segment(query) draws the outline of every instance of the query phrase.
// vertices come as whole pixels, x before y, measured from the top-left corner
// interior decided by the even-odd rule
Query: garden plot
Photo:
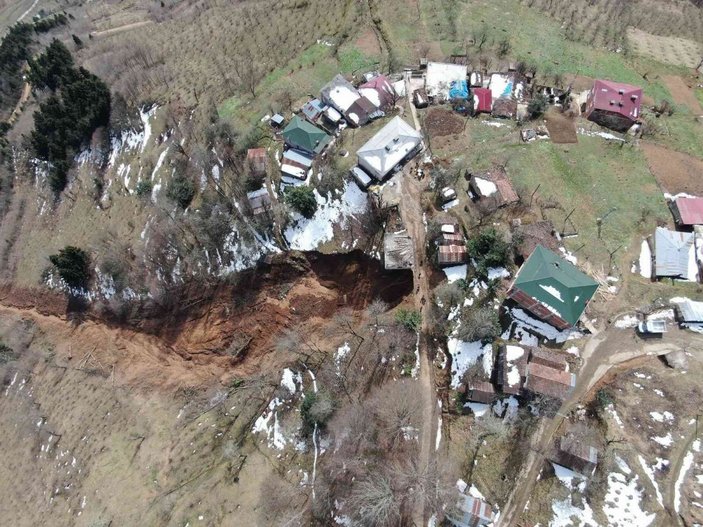
[[[686,193],[699,196],[703,195],[703,180],[700,176],[703,172],[703,160],[684,153],[677,152],[665,147],[643,141],[642,146],[649,168],[659,184],[662,190],[671,194]]]
[[[689,67],[694,68],[699,64],[703,50],[701,44],[692,40],[673,36],[664,36],[651,34],[636,28],[631,27],[627,29],[627,37],[633,48],[636,53],[647,56],[664,63]]]

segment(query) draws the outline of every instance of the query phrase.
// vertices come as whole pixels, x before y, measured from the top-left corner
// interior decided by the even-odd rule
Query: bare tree
[[[250,50],[246,49],[241,51],[235,58],[233,62],[233,69],[238,81],[239,88],[254,97],[256,96],[256,89],[263,75],[261,68],[258,63],[256,58],[252,54]]]
[[[420,409],[415,400],[414,396],[415,390],[412,381],[396,381],[386,384],[383,388],[379,388],[372,398],[371,404],[375,415],[379,423],[380,441],[386,444],[388,448],[393,449],[410,445],[409,440],[414,440],[418,432],[420,421]]]
[[[371,474],[354,485],[348,504],[358,522],[365,526],[391,526],[400,525],[402,516],[400,505],[393,487],[393,483],[390,477],[382,474]]]

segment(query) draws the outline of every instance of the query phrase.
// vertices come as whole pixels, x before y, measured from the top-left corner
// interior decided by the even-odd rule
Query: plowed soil
[[[451,135],[461,133],[464,128],[464,123],[461,117],[449,110],[438,108],[432,108],[428,113],[425,119],[425,125],[430,135],[434,137]]]
[[[700,104],[691,87],[679,76],[672,75],[662,76],[662,78],[672,96],[674,103],[686,105],[690,110],[696,114],[703,114],[703,109]]]
[[[672,194],[683,192],[695,195],[703,196],[703,160],[650,143],[643,142],[642,146],[650,169],[663,191]]]
[[[558,144],[577,143],[577,138],[574,120],[557,111],[549,110],[545,116],[547,129],[548,129],[552,142]]]

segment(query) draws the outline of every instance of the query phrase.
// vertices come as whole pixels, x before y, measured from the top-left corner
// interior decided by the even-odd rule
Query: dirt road
[[[146,20],[132,23],[105,30],[95,32],[91,34],[93,38],[98,38],[111,36],[127,31],[147,26],[153,24],[154,22],[150,20]]]
[[[610,328],[603,333],[594,335],[587,344],[582,354],[584,364],[579,372],[575,389],[561,407],[555,419],[543,418],[537,431],[532,438],[530,453],[524,464],[511,494],[502,512],[497,527],[511,527],[516,525],[529,499],[532,490],[546,458],[546,453],[554,435],[563,422],[565,417],[572,409],[586,398],[592,388],[614,367],[638,357],[649,355],[662,355],[690,346],[692,342],[703,344],[703,336],[675,330],[668,333],[665,338],[649,342],[636,338],[633,331]]]
[[[21,112],[22,110],[22,106],[25,104],[29,97],[31,92],[31,85],[26,81],[23,86],[22,92],[20,98],[7,121],[11,125],[13,124]]]
[[[431,292],[428,276],[429,276],[425,254],[425,229],[421,204],[423,183],[415,178],[410,167],[407,167],[401,177],[401,204],[400,211],[403,222],[414,242],[415,264],[413,269],[415,294],[415,307],[423,315],[419,339],[419,365],[418,380],[421,386],[422,428],[420,438],[420,453],[419,464],[422,469],[432,469],[434,460],[436,429],[438,420],[437,411],[437,400],[432,368],[427,339],[430,325],[426,311],[430,304]],[[413,518],[415,526],[425,525],[426,512],[423,503],[417,503]]]
[[[696,425],[686,436],[685,440],[676,442],[670,458],[670,466],[667,475],[667,480],[663,488],[663,498],[664,506],[671,518],[672,525],[676,525],[683,527],[684,523],[681,517],[676,511],[676,485],[682,469],[684,459],[691,449],[692,444],[698,437],[698,428]]]

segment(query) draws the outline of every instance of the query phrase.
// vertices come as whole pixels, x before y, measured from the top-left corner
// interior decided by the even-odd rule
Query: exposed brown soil
[[[577,137],[574,120],[559,112],[551,108],[545,115],[546,125],[553,143],[562,144],[573,143],[577,143]]]
[[[428,113],[425,119],[425,125],[428,131],[431,136],[444,136],[458,134],[464,129],[464,122],[458,115],[448,110],[439,108],[432,108]]]
[[[703,171],[703,161],[687,154],[677,152],[651,143],[643,142],[642,146],[650,169],[663,191],[673,194],[684,192],[696,195],[703,195],[703,179],[701,175]]]
[[[167,389],[182,383],[197,384],[207,379],[217,378],[224,382],[233,376],[251,376],[277,367],[280,360],[273,351],[277,340],[287,328],[295,328],[308,336],[319,332],[339,310],[360,311],[377,297],[393,307],[412,291],[412,274],[408,271],[385,271],[380,262],[357,251],[347,255],[297,254],[276,256],[271,261],[241,275],[236,284],[195,284],[173,291],[159,303],[151,301],[122,308],[119,315],[105,309],[92,309],[83,313],[72,311],[72,304],[59,295],[46,291],[6,288],[0,290],[0,312],[24,313],[65,343],[57,346],[56,352],[69,361],[86,360],[105,375],[115,375],[123,385],[153,379],[154,386]]]
[[[672,96],[675,103],[686,105],[690,110],[696,114],[703,114],[703,110],[691,86],[687,85],[687,84],[682,77],[673,75],[669,75],[661,77]]]
[[[354,45],[367,55],[372,56],[380,54],[382,50],[377,35],[370,27],[357,38]]]

